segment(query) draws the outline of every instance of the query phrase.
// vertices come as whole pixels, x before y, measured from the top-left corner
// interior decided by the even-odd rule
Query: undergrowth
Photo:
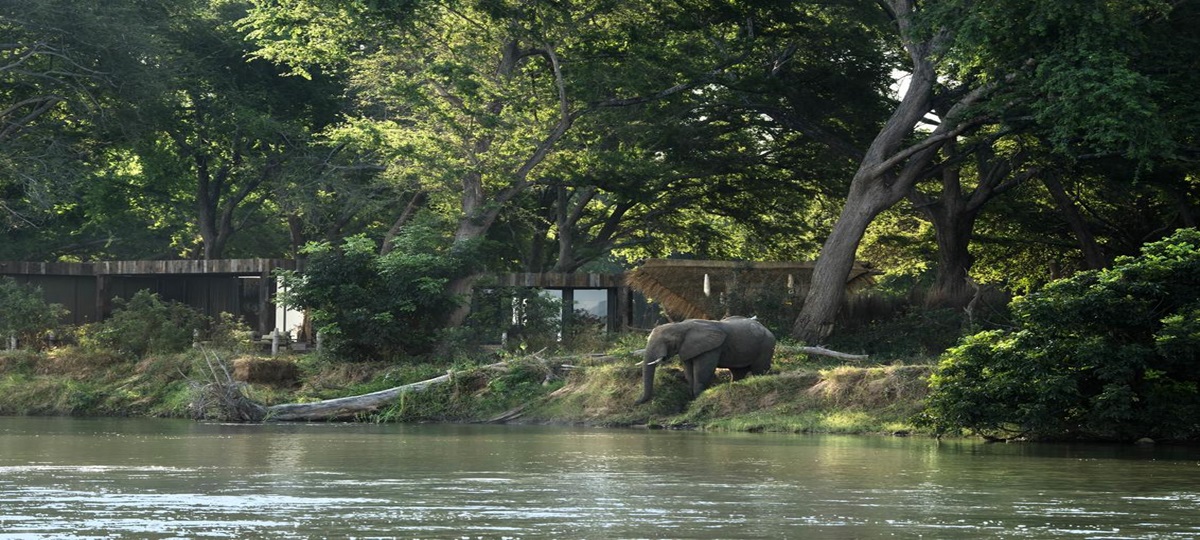
[[[780,345],[772,373],[732,383],[727,370],[719,370],[711,388],[692,401],[677,360],[657,370],[655,398],[647,404],[633,405],[641,392],[641,359],[637,352],[644,336],[614,341],[608,355],[580,354],[552,357],[535,354],[483,358],[450,366],[431,362],[392,363],[331,361],[315,354],[281,356],[296,366],[298,382],[288,385],[251,382],[243,387],[247,397],[263,405],[313,401],[369,393],[452,374],[446,382],[401,395],[392,406],[357,418],[364,422],[482,422],[491,421],[717,430],[810,433],[887,433],[912,430],[908,420],[922,409],[929,366],[848,366],[831,359],[803,354],[795,346]],[[202,352],[194,350],[172,354],[148,355],[140,360],[66,347],[44,352],[0,352],[0,414],[189,417],[189,406],[197,400],[195,383],[204,367]]]

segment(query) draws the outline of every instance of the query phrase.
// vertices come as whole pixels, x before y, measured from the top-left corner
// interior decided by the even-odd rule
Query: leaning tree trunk
[[[830,334],[845,292],[846,279],[853,265],[857,248],[871,221],[881,212],[897,202],[909,191],[942,144],[955,137],[969,125],[954,121],[963,109],[981,97],[986,89],[978,88],[962,96],[935,130],[918,142],[906,145],[933,105],[933,89],[937,78],[932,59],[949,34],[940,30],[924,40],[918,39],[912,25],[917,4],[912,0],[890,0],[887,7],[895,16],[900,39],[912,62],[912,73],[907,91],[864,154],[855,173],[845,205],[817,259],[808,293],[792,332],[793,337],[809,342],[818,342]]]
[[[834,321],[844,297],[847,278],[853,266],[858,246],[868,226],[878,213],[895,202],[879,198],[882,194],[871,195],[864,194],[857,197],[852,194],[848,199],[842,213],[822,248],[815,265],[809,289],[803,308],[793,327],[793,336],[803,341],[816,343],[828,336],[833,329]]]

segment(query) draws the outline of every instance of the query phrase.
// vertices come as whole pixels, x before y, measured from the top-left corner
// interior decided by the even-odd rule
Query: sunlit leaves
[[[1200,426],[1193,421],[1200,409],[1200,370],[1193,360],[1200,342],[1194,321],[1200,296],[1200,234],[1194,229],[1184,229],[1164,240],[1146,245],[1142,257],[1120,259],[1111,270],[1084,273],[1052,284],[1012,303],[1017,329],[1011,332],[996,331],[975,335],[947,354],[934,376],[929,415],[934,424],[944,429],[965,428],[985,433],[1008,432],[1046,438],[1083,437],[1132,440],[1141,437],[1192,439],[1200,436]]]
[[[1156,100],[1159,85],[1152,67],[1139,63],[1148,51],[1148,41],[1173,8],[1171,3],[1158,0],[1058,1],[1022,0],[1014,2],[982,2],[963,0],[930,5],[929,20],[952,28],[954,39],[945,59],[951,77],[969,84],[999,84],[998,93],[990,106],[995,113],[1021,125],[1026,117],[1035,121],[1037,129],[1058,152],[1067,155],[1090,152],[1111,153],[1144,160],[1171,152],[1173,143],[1167,138],[1161,104]]]

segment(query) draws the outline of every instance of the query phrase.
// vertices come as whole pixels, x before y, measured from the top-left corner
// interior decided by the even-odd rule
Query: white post
[[[12,351],[17,349],[17,339],[15,335],[10,335],[8,342],[8,350]]]
[[[193,329],[193,341],[192,348],[201,348],[200,335],[200,329]]]
[[[277,356],[278,354],[280,342],[280,333],[278,327],[272,331],[271,338],[271,356]]]

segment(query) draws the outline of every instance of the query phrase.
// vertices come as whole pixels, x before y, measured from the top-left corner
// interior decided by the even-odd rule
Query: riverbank
[[[45,352],[0,352],[0,415],[134,416],[220,418],[219,400],[212,397],[215,388],[238,386],[246,397],[262,406],[306,402],[369,393],[450,374],[445,380],[416,391],[403,393],[391,405],[350,419],[375,422],[474,422],[568,424],[620,427],[643,426],[660,428],[805,433],[907,433],[916,431],[910,420],[922,410],[930,365],[844,365],[780,346],[772,373],[733,383],[722,369],[714,386],[695,400],[688,400],[681,370],[672,365],[657,372],[655,400],[645,405],[632,405],[640,394],[640,357],[631,350],[613,350],[606,353],[554,356],[535,354],[459,362],[448,370],[445,364],[394,364],[330,362],[312,354],[283,356],[278,359],[241,353],[198,350],[131,361],[114,354],[89,352],[68,346]]]

